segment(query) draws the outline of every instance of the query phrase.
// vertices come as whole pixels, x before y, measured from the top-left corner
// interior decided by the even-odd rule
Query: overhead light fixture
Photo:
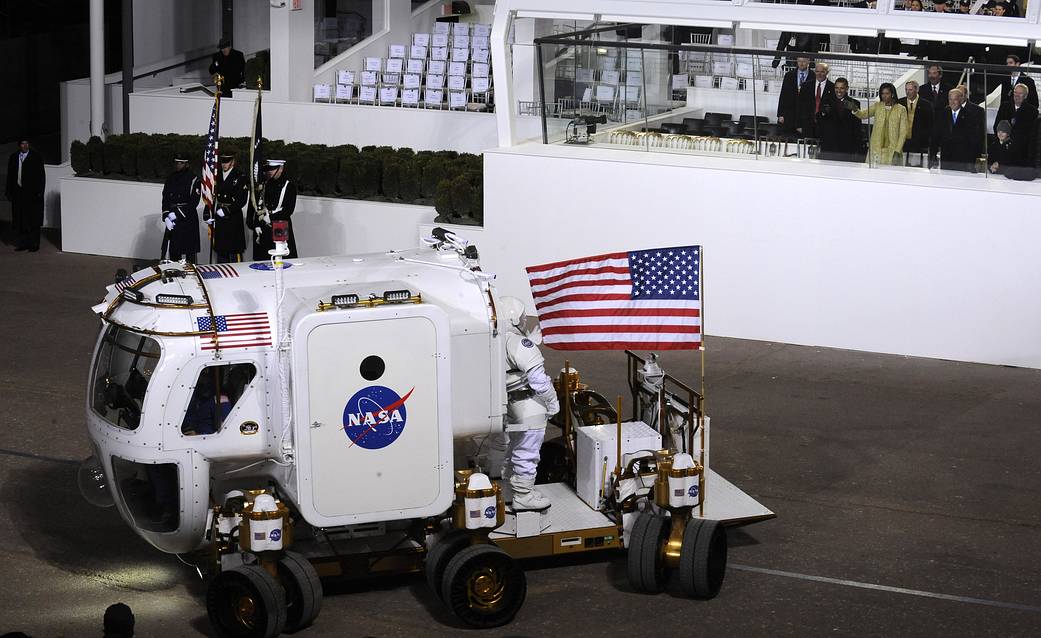
[[[596,20],[594,14],[586,13],[567,12],[545,11],[538,11],[520,10],[516,12],[516,18],[536,18],[561,20],[592,21]]]
[[[876,37],[879,29],[841,26],[828,26],[793,24],[766,22],[750,22],[740,21],[737,28],[744,29],[779,31],[787,31],[801,33],[805,32],[829,34],[831,33],[867,37]]]
[[[733,20],[693,19],[684,19],[653,16],[640,16],[622,15],[602,14],[601,20],[607,22],[619,22],[628,23],[651,24],[671,26],[683,26],[713,28],[729,29],[733,28]]]
[[[896,39],[909,39],[935,41],[949,41],[980,44],[1000,45],[1014,47],[1026,47],[1028,43],[1026,39],[1021,39],[996,36],[920,32],[916,31],[886,30],[884,36]]]

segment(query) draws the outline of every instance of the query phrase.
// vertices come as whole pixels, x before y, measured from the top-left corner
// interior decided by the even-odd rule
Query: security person
[[[262,201],[258,202],[260,210],[254,210],[251,206],[247,218],[247,225],[253,233],[254,238],[253,249],[253,261],[267,261],[270,257],[268,251],[274,248],[272,233],[272,222],[283,220],[288,221],[289,253],[288,258],[298,257],[291,217],[295,208],[297,194],[295,185],[284,176],[284,160],[271,159],[266,162],[265,169],[266,178],[264,182]]]
[[[40,240],[40,230],[43,220],[45,183],[46,179],[43,161],[39,153],[31,149],[27,139],[21,139],[17,149],[9,158],[5,194],[12,206],[12,228],[16,237],[16,251],[24,251],[35,252],[39,250]]]
[[[243,207],[247,204],[249,183],[242,171],[237,168],[234,154],[223,154],[219,157],[221,165],[221,174],[216,190],[216,203],[213,215],[207,222],[212,225],[214,250],[217,254],[217,263],[229,263],[240,262],[245,248],[245,237]]]
[[[175,160],[175,171],[168,176],[164,185],[162,197],[162,218],[166,228],[164,235],[162,257],[177,261],[183,259],[190,263],[196,263],[196,256],[200,249],[199,220],[197,210],[200,199],[200,180],[188,170],[188,159],[179,158]]]
[[[221,89],[223,97],[232,97],[232,90],[242,85],[244,80],[245,62],[243,53],[232,48],[231,40],[225,37],[219,41],[217,53],[213,54],[209,68],[209,72],[216,79],[217,74],[223,77]]]
[[[502,471],[503,480],[508,479],[512,494],[513,510],[544,510],[552,504],[533,487],[548,418],[559,412],[559,404],[554,387],[544,368],[544,359],[537,345],[541,340],[541,333],[535,320],[527,316],[523,302],[513,297],[502,297],[499,301],[499,312],[507,324],[504,339],[506,353],[507,425],[508,443]]]

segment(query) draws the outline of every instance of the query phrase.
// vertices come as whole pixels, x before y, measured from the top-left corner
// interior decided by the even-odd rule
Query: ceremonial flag
[[[197,326],[200,332],[212,333],[216,328],[220,349],[272,346],[271,331],[267,313],[263,312],[225,315],[217,315],[212,318],[208,316],[196,318]],[[200,336],[202,350],[215,350],[217,345],[213,343],[211,334]]]
[[[614,253],[535,266],[526,268],[545,344],[557,350],[589,350],[632,349],[655,350],[699,349],[702,343],[701,326],[701,246],[686,246]]]
[[[219,114],[220,94],[219,86],[212,111],[202,169],[201,197],[208,211],[214,210],[216,184],[218,171],[217,167],[219,138]]]
[[[262,148],[262,137],[261,86],[258,79],[257,97],[255,103],[253,128],[251,137],[250,160],[251,167],[250,172],[250,196],[254,211],[259,209],[257,202],[257,186],[260,180],[264,160]]]

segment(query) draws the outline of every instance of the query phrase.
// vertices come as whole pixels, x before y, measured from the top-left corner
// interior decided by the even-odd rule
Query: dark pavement
[[[629,592],[622,553],[605,560],[544,561],[528,564],[528,599],[516,622],[501,630],[467,633],[485,636],[686,636],[704,633],[743,636],[1041,636],[1041,372],[1036,371],[716,338],[708,340],[708,409],[713,418],[712,467],[777,512],[778,518],[731,534],[730,570],[719,598],[693,602],[669,593],[648,597]],[[0,632],[18,630],[37,636],[99,636],[104,607],[119,600],[130,604],[138,618],[138,636],[208,635],[202,586],[192,569],[154,550],[132,533],[113,510],[94,509],[80,498],[75,483],[76,463],[90,453],[83,423],[88,364],[99,321],[89,311],[124,260],[63,254],[47,241],[38,254],[15,253],[9,244],[0,247],[0,292],[3,296],[0,387],[6,409],[0,412],[0,554],[4,584]],[[300,636],[379,636],[452,635],[462,634],[418,577],[355,586],[330,585],[317,625]],[[572,355],[584,381],[611,397],[624,392],[625,360],[621,353]],[[698,361],[691,353],[664,357],[667,371],[693,381]],[[550,353],[548,370],[559,370],[564,358]]]

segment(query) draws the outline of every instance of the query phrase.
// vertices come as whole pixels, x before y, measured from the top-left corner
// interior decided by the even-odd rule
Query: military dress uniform
[[[195,263],[197,255],[200,250],[200,234],[197,210],[200,199],[200,180],[187,169],[181,169],[168,176],[164,185],[162,197],[162,217],[166,227],[163,242],[163,256],[175,261],[184,259],[190,263]]]
[[[243,208],[249,199],[249,182],[245,174],[235,166],[230,171],[224,172],[216,190],[216,205],[212,219],[213,237],[213,248],[217,256],[217,263],[227,263],[240,262],[246,246]]]
[[[271,222],[283,220],[288,221],[288,235],[289,259],[298,257],[291,217],[295,208],[297,193],[295,184],[282,176],[268,178],[264,183],[261,205],[263,210],[258,213],[251,205],[247,218],[247,225],[253,233],[253,261],[267,261],[270,257],[268,251],[274,249]],[[275,166],[282,166],[281,162]]]

